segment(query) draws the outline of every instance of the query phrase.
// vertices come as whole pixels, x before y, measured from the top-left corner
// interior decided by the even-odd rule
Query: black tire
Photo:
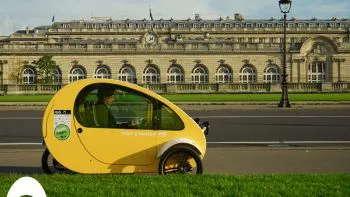
[[[51,154],[47,148],[46,148],[42,156],[41,162],[43,171],[47,174],[64,173],[71,173],[71,171],[70,171],[58,162]]]
[[[159,168],[158,170],[160,175],[173,174],[201,174],[203,173],[203,169],[202,162],[199,156],[196,152],[189,148],[181,147],[175,147],[165,152],[162,156],[159,163]],[[192,158],[195,163],[195,167],[190,164]],[[168,168],[166,167],[170,165],[173,168]]]

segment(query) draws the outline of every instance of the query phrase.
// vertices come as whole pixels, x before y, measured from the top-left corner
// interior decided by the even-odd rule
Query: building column
[[[297,63],[296,68],[296,75],[293,76],[293,81],[299,83],[301,82],[301,63],[306,61],[305,60],[304,58],[296,58],[298,59],[293,59],[292,61]]]
[[[4,64],[6,64],[9,62],[6,60],[0,60],[0,85],[3,85],[4,83],[4,76],[3,78],[4,72]]]
[[[304,60],[306,61],[299,62],[300,66],[299,65],[300,71],[298,78],[299,76],[299,82],[302,83],[307,83],[308,81],[308,65],[306,65],[310,62],[308,61]]]
[[[333,75],[333,79],[337,79],[337,83],[338,82],[342,81],[341,74],[342,74],[341,71],[341,62],[345,62],[345,59],[343,58],[332,58]],[[335,66],[334,64],[336,61],[337,65]]]
[[[293,68],[293,62],[291,57],[287,62],[288,62],[288,64],[286,64],[287,68],[289,67],[289,71],[286,73],[289,73],[289,82],[293,82],[293,75],[294,77]],[[289,66],[287,65],[289,64]]]

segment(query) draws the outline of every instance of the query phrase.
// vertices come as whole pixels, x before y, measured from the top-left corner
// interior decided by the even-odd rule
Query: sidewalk
[[[307,147],[293,148],[268,148],[246,147],[221,147],[219,148],[208,148],[205,156],[203,160],[203,164],[205,168],[204,174],[225,174],[244,175],[259,174],[313,173],[349,173],[350,171],[350,148],[334,147],[329,148],[327,147],[311,148]],[[38,148],[17,149],[7,148],[0,149],[0,173],[24,173],[29,174],[36,173],[42,173],[41,164],[41,156],[43,151],[43,147]]]

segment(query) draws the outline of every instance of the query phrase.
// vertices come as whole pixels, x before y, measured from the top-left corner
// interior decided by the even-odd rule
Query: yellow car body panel
[[[49,103],[45,111],[42,126],[42,135],[45,143],[48,149],[55,159],[67,168],[73,171],[81,173],[123,173],[146,172],[157,172],[160,158],[165,151],[173,146],[181,144],[197,151],[199,156],[203,159],[206,149],[206,139],[203,131],[197,123],[181,109],[166,99],[155,93],[149,90],[133,84],[116,80],[108,79],[84,79],[65,86],[55,94]],[[128,88],[148,96],[167,106],[176,113],[179,118],[183,121],[184,127],[182,130],[162,130],[150,129],[146,130],[136,129],[104,128],[90,128],[82,125],[75,116],[75,109],[74,105],[79,92],[87,85],[103,83],[116,85]],[[69,135],[60,132],[65,130],[57,125],[61,121],[65,121],[69,130]],[[67,112],[69,114],[59,114]],[[78,132],[79,128],[82,132]]]

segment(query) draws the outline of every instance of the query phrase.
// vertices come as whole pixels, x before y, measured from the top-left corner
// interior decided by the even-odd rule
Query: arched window
[[[147,84],[154,83],[159,83],[159,80],[160,76],[159,72],[157,68],[153,66],[149,66],[144,70],[143,75],[143,83]]]
[[[59,68],[55,68],[54,70],[53,68],[53,73],[52,80],[54,84],[61,84],[62,82],[62,76],[61,72]]]
[[[111,78],[111,74],[109,68],[105,66],[101,66],[97,67],[97,68],[94,74],[94,78],[105,79],[109,79]]]
[[[232,81],[232,73],[230,69],[228,68],[230,67],[224,66],[220,66],[215,75],[216,75],[216,83],[231,83]]]
[[[197,66],[197,68],[196,66],[192,72],[191,77],[192,75],[192,83],[208,83],[208,73],[206,69],[202,66]]]
[[[35,70],[29,67],[28,67],[24,69],[22,73],[22,83],[25,84],[34,84],[35,82],[36,77],[36,73]]]
[[[245,66],[241,71],[240,76],[240,82],[243,83],[255,83],[256,81],[256,71],[253,67],[249,66]]]
[[[326,62],[320,61],[313,61],[315,62],[311,62],[308,66],[308,82],[315,83],[317,83],[324,82],[326,78]]]
[[[79,80],[84,79],[86,78],[86,74],[84,69],[82,68],[84,67],[74,67],[71,71],[69,75],[69,82],[73,82]]]
[[[167,83],[183,83],[184,81],[184,74],[180,66],[176,66],[174,65],[170,67],[167,74]]]
[[[134,69],[129,66],[125,66],[120,70],[119,75],[119,80],[131,83],[136,83],[136,77]]]
[[[264,82],[267,83],[279,83],[280,79],[280,75],[278,71],[278,68],[275,66],[271,66],[267,68],[264,74]]]

